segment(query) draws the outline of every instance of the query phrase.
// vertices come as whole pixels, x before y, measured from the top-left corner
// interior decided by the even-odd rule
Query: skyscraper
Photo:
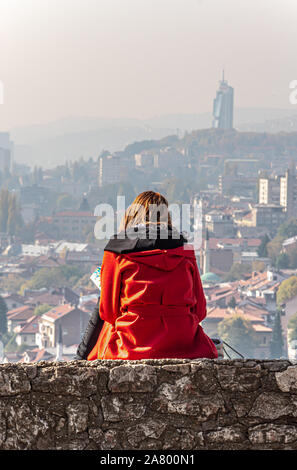
[[[221,82],[220,80],[220,85],[213,103],[213,128],[226,129],[233,129],[233,109],[234,91],[232,87],[228,85],[228,83],[224,77],[224,69]]]
[[[285,176],[280,177],[280,205],[283,206],[288,218],[296,217],[297,213],[297,177],[295,168],[295,164],[291,164],[291,167],[286,171]]]

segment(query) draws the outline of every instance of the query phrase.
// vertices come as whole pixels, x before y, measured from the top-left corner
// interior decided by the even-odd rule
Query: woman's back
[[[99,314],[104,323],[97,342],[87,357],[89,360],[100,359],[188,358],[197,358],[202,357],[217,358],[217,351],[215,345],[203,331],[200,323],[206,315],[206,304],[193,248],[187,244],[187,239],[173,227],[167,199],[159,193],[146,191],[137,196],[124,215],[118,235],[112,237],[106,246],[101,271],[101,291]]]
[[[100,308],[100,316],[106,322],[100,336],[96,346],[89,356],[89,359],[99,358],[104,359],[133,359],[174,357],[178,358],[217,357],[216,349],[212,342],[204,333],[199,324],[206,315],[206,304],[194,253],[190,245],[167,249],[157,249],[124,253],[120,253],[116,251],[105,251],[102,269],[102,283],[105,287],[101,295]],[[118,240],[116,246],[122,245]]]

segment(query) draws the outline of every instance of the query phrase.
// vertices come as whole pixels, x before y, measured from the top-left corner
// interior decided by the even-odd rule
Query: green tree
[[[15,195],[11,194],[9,201],[9,205],[7,223],[7,232],[11,235],[15,235],[18,228],[22,226],[22,219],[19,205]]]
[[[268,255],[268,256],[272,261],[273,265],[275,265],[278,257],[281,252],[282,248],[282,244],[284,240],[284,237],[279,236],[275,236],[269,243],[267,243],[266,247]]]
[[[267,244],[269,243],[270,239],[268,235],[266,234],[262,237],[261,238],[261,243],[257,250],[259,257],[266,257],[268,256],[267,249]]]
[[[256,260],[252,262],[252,271],[260,272],[264,272],[266,270],[266,266],[264,262]]]
[[[285,238],[289,238],[293,237],[297,235],[297,218],[291,218],[286,222],[281,225],[280,226],[278,230],[278,235]]]
[[[297,340],[297,312],[293,315],[292,315],[288,323],[289,335],[289,341]]]
[[[19,203],[15,194],[11,193],[7,190],[2,190],[0,194],[0,231],[14,235],[18,229],[23,225]]]
[[[225,276],[225,280],[228,281],[234,281],[242,279],[245,274],[248,274],[252,272],[252,268],[250,264],[248,264],[234,263],[231,268],[231,269],[227,275]]]
[[[285,253],[281,253],[276,259],[276,260],[275,264],[277,269],[284,269],[289,268],[290,264],[290,260],[289,256]]]
[[[277,311],[275,318],[273,329],[272,339],[270,345],[270,352],[271,358],[277,359],[278,358],[282,357],[283,353],[283,347],[284,345],[282,328],[281,323],[280,313],[281,312]]]
[[[6,303],[2,297],[1,295],[0,297],[0,337],[1,337],[7,333],[7,313],[8,309],[7,308]]]
[[[237,304],[236,305],[236,300],[234,296],[232,296],[228,304],[228,307],[232,309],[236,309],[235,308]]]
[[[254,350],[257,344],[255,332],[250,321],[246,320],[242,315],[237,314],[233,314],[230,318],[225,319],[219,323],[218,328],[218,332],[221,338],[246,357],[254,357]],[[236,357],[235,353],[230,352],[230,356]]]
[[[37,306],[36,306],[34,310],[34,315],[39,316],[40,316],[52,309],[53,307],[47,304],[42,304]]]
[[[18,275],[13,274],[9,274],[6,276],[0,276],[0,287],[1,291],[16,292],[18,292],[25,280],[24,278]]]
[[[55,287],[64,286],[73,287],[81,277],[85,274],[85,270],[77,267],[73,266],[62,265],[51,269],[43,268],[34,273],[31,279],[25,282],[21,287],[20,291],[22,294],[25,288],[32,289],[40,289],[44,287]]]
[[[277,293],[277,304],[280,305],[296,296],[297,294],[297,276],[291,276],[290,278],[283,281],[279,287]]]
[[[290,268],[296,269],[297,267],[297,248],[293,249],[295,250],[290,251],[289,256],[290,264]]]
[[[13,334],[9,335],[8,340],[5,345],[4,350],[6,353],[9,352],[15,352],[18,346],[15,340],[17,335],[17,333],[11,333]]]
[[[5,189],[2,189],[0,195],[0,231],[6,233],[7,231],[7,225],[9,206],[9,191]]]

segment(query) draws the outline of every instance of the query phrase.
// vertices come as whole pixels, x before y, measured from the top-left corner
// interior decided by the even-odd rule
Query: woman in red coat
[[[218,354],[214,343],[204,332],[200,324],[206,315],[206,302],[197,266],[194,249],[188,245],[182,234],[177,233],[172,227],[166,199],[158,193],[148,191],[139,195],[127,211],[122,226],[126,236],[117,236],[109,241],[105,249],[101,272],[101,294],[99,306],[100,319],[104,322],[99,335],[94,342],[89,336],[89,344],[78,348],[77,358],[98,359],[117,359],[136,360],[150,358],[217,358]],[[157,223],[149,223],[156,207],[158,214]]]

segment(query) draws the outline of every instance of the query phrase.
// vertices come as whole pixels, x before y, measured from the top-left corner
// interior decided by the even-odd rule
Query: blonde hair
[[[163,224],[172,229],[172,222],[170,214],[168,210],[168,202],[166,198],[158,192],[150,191],[145,191],[138,195],[126,211],[120,225],[120,231],[124,231],[133,226],[141,224],[147,225],[150,224],[154,224],[158,225]]]

